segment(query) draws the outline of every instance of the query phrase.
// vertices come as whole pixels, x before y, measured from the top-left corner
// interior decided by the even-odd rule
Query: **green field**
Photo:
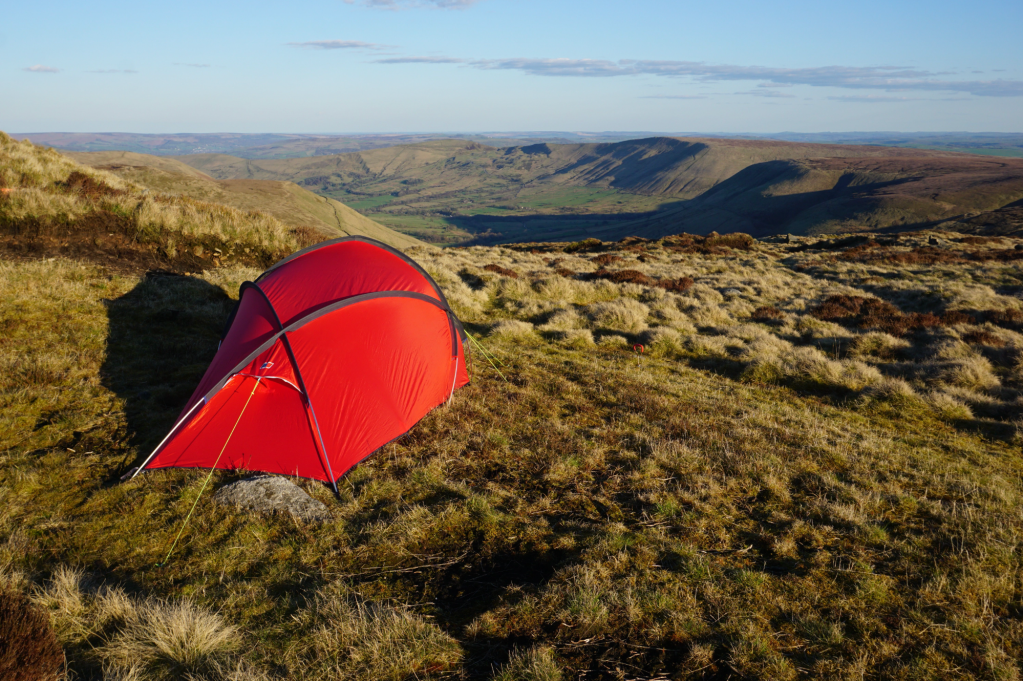
[[[356,211],[364,213],[368,213],[393,201],[393,197],[388,194],[383,196],[377,196],[355,200],[347,198],[341,201]]]
[[[436,216],[404,215],[396,215],[385,213],[374,213],[366,216],[396,231],[413,236],[425,242],[443,246],[457,244],[471,239],[473,235],[460,228],[448,218]]]

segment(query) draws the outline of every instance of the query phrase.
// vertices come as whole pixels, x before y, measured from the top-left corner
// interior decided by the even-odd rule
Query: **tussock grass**
[[[153,599],[139,600],[128,595],[123,589],[106,585],[80,569],[59,565],[47,582],[35,587],[32,597],[36,604],[48,611],[61,639],[85,666],[79,671],[101,668],[105,678],[138,679],[171,679],[188,678],[218,680],[237,678],[240,669],[251,676],[260,673],[231,655],[238,645],[238,632],[218,615],[196,605],[187,599],[172,601]]]
[[[233,262],[268,265],[306,243],[317,240],[316,235],[290,230],[272,216],[258,212],[245,212],[222,205],[193,200],[186,197],[156,195],[113,174],[78,164],[51,149],[36,147],[27,141],[16,141],[0,131],[0,185],[11,190],[0,194],[0,235],[6,236],[5,249],[19,255],[59,254],[85,256],[128,267],[176,266],[182,269],[205,269]]]
[[[300,673],[303,679],[334,679],[341,678],[363,681],[400,681],[411,677],[422,678],[452,669],[460,662],[463,654],[458,642],[434,624],[406,608],[380,603],[367,603],[341,588],[321,592],[311,608],[303,615],[310,629],[302,646],[306,664]]]
[[[161,470],[122,485],[119,477],[164,435],[211,359],[239,283],[259,272],[239,265],[210,269],[200,276],[142,275],[67,258],[0,260],[0,576],[48,610],[72,673],[81,678],[165,679],[362,678],[869,678],[1009,678],[1019,673],[1023,472],[1018,436],[1022,338],[1014,320],[1018,265],[994,259],[911,268],[840,260],[835,252],[736,242],[586,244],[570,252],[504,248],[426,249],[413,253],[438,279],[471,332],[500,360],[507,382],[477,355],[470,386],[344,478],[338,498],[321,485],[298,483],[333,508],[333,520],[311,529],[283,517],[254,517],[201,498],[170,565],[157,567],[206,477],[203,471]],[[951,304],[967,317],[897,335],[846,320],[822,320],[811,313],[833,295],[886,300],[901,311],[945,317]],[[654,280],[692,278],[687,291],[585,277],[601,252]],[[1005,345],[967,340],[982,328]],[[518,279],[484,269],[491,264],[517,272]],[[214,487],[240,474],[216,473]]]
[[[561,681],[563,676],[551,649],[547,647],[534,647],[527,650],[516,649],[512,652],[507,663],[501,667],[493,677],[493,681]]]

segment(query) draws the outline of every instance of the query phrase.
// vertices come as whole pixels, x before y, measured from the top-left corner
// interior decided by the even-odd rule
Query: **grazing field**
[[[5,250],[0,263],[0,609],[24,597],[50,619],[72,679],[255,681],[275,679],[849,679],[1018,678],[1023,654],[1023,297],[1023,240],[939,233],[851,236],[768,242],[739,234],[441,249],[422,246],[407,250],[436,278],[474,339],[470,385],[340,481],[340,494],[306,480],[297,483],[329,507],[332,519],[315,525],[218,506],[202,488],[206,471],[167,470],[119,481],[165,435],[213,356],[240,283],[259,276],[263,258],[177,261],[147,250],[153,260],[106,257],[81,218],[123,196],[61,188],[81,166],[18,146],[3,158],[0,215],[8,244],[21,243],[37,220],[20,191],[28,189],[43,224],[65,208],[58,250]],[[191,217],[165,226],[161,239],[199,232]],[[116,191],[136,191],[98,170],[87,177]],[[275,223],[225,212],[254,231]],[[214,489],[247,473],[214,473]],[[165,565],[168,546],[182,527],[181,542]]]

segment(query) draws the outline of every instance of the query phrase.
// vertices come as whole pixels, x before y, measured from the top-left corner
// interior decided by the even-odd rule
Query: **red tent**
[[[215,357],[173,429],[138,470],[174,467],[241,469],[299,476],[333,482],[377,449],[410,430],[425,414],[450,398],[454,390],[468,383],[464,351],[465,333],[436,283],[418,264],[400,252],[369,238],[349,237],[317,244],[283,259],[252,282],[242,284],[237,304]]]

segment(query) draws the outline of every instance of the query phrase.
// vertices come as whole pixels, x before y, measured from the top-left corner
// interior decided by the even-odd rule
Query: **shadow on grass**
[[[222,289],[199,279],[152,269],[133,290],[120,297],[106,302],[109,326],[105,359],[100,372],[102,383],[123,401],[127,424],[129,445],[137,454],[136,461],[125,460],[120,473],[141,462],[170,430],[215,354],[225,322],[234,303]]]

